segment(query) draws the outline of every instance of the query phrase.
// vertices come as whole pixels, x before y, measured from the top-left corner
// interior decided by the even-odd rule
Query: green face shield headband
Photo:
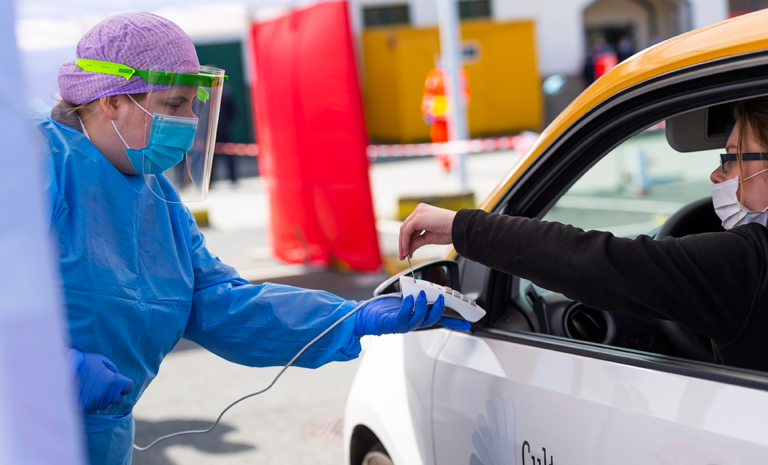
[[[78,59],[75,64],[86,71],[120,76],[125,77],[127,81],[134,75],[139,76],[148,83],[165,85],[194,86],[198,86],[197,98],[205,103],[209,97],[209,92],[204,88],[212,88],[217,87],[217,80],[221,78],[220,76],[203,73],[195,74],[177,73],[148,70],[137,70],[124,65],[110,62],[86,59]],[[228,80],[228,76],[224,75],[224,80]]]

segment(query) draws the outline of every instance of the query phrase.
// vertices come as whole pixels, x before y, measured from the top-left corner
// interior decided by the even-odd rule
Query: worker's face
[[[737,198],[741,198],[744,206],[751,211],[763,210],[768,206],[768,172],[757,175],[745,182],[740,182],[737,192]],[[725,173],[719,165],[711,174],[710,178],[713,183],[717,184],[740,175],[737,161],[727,162]],[[767,147],[761,147],[757,142],[749,126],[747,128],[742,147],[743,153],[768,152]],[[753,161],[743,161],[743,180],[767,168],[768,163],[758,160]],[[737,153],[738,136],[739,128],[738,123],[732,131],[726,143],[726,153]]]
[[[146,146],[149,140],[152,118],[148,113],[193,118],[192,104],[197,92],[197,87],[185,86],[161,90],[148,93],[142,101],[136,101],[148,111],[143,111],[139,106],[133,103],[130,99],[126,99],[127,106],[115,122],[122,136],[130,147],[138,149]]]
[[[101,111],[105,112],[107,120],[99,124],[88,124],[92,141],[118,170],[126,174],[137,174],[130,162],[125,152],[125,142],[131,148],[138,149],[145,147],[148,143],[151,130],[152,116],[147,112],[191,118],[195,116],[192,110],[192,105],[197,93],[197,88],[192,86],[183,86],[151,92],[142,97],[136,98],[136,102],[147,110],[146,112],[125,95],[102,98],[100,104]],[[108,120],[112,120],[125,141],[124,144]]]
[[[151,113],[158,113],[172,116],[189,117],[191,118],[195,116],[192,110],[192,104],[197,94],[197,87],[191,86],[185,86],[150,92],[147,96],[145,108]]]

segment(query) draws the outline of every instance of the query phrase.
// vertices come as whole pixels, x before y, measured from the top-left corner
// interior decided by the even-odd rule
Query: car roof
[[[762,10],[691,31],[680,35],[643,50],[618,65],[595,82],[577,97],[542,133],[526,154],[519,158],[515,164],[479,208],[489,211],[524,171],[556,138],[579,118],[604,100],[629,87],[665,73],[712,60],[762,50],[768,47],[768,10]]]

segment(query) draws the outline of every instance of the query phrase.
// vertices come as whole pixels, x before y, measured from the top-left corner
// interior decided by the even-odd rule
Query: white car
[[[420,465],[447,464],[491,465],[620,464],[711,465],[768,463],[768,374],[714,364],[708,339],[668,321],[595,310],[518,278],[451,254],[446,259],[418,266],[418,277],[450,287],[474,299],[489,313],[467,333],[434,327],[404,335],[375,338],[366,352],[348,400],[344,426],[346,464]],[[522,156],[481,208],[501,213],[555,220],[587,229],[598,229],[629,237],[643,233],[658,237],[722,230],[712,207],[709,174],[716,166],[733,123],[729,102],[768,93],[768,10],[736,18],[659,44],[620,64],[579,96],[545,131],[526,155]],[[396,277],[377,288],[377,293],[397,291]]]

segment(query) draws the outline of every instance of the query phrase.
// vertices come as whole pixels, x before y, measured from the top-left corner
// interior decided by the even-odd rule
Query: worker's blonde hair
[[[99,104],[100,98],[84,104],[78,105],[63,99],[59,99],[60,102],[71,107],[64,111],[70,114],[76,113],[84,122],[92,116],[94,112],[94,107]],[[148,93],[140,93],[138,94],[131,94],[131,97],[138,102],[143,102],[147,99]],[[95,124],[100,125],[106,117],[106,113],[102,112],[100,120]],[[118,95],[114,97],[121,97],[127,99],[126,95]],[[101,97],[108,99],[112,97]]]

